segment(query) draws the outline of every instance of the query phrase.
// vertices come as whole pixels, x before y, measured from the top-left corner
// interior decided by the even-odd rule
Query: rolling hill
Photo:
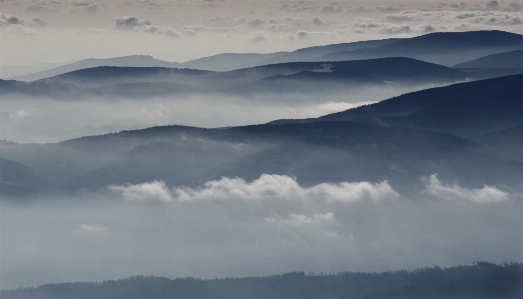
[[[312,59],[315,61],[329,61],[356,60],[387,57],[408,57],[447,66],[451,66],[477,58],[492,54],[523,49],[523,35],[515,34],[502,31],[472,31],[468,32],[456,32],[432,33],[399,41],[398,42],[368,49],[362,49],[350,51],[343,51]]]

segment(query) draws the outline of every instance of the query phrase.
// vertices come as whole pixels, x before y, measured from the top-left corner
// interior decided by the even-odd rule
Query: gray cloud
[[[152,25],[152,23],[147,19],[140,19],[134,16],[127,16],[125,17],[119,17],[115,19],[115,28],[118,30],[132,30],[136,27],[139,26]]]
[[[8,28],[12,32],[19,32],[25,34],[32,34],[35,32],[29,28],[39,28],[48,26],[48,23],[44,21],[39,18],[34,18],[28,21],[24,20],[16,15],[10,15],[0,14],[0,27]]]
[[[523,5],[522,5],[518,3],[514,2],[510,4],[504,9],[510,11],[519,12],[523,10]]]
[[[499,3],[496,1],[491,1],[486,4],[486,9],[489,10],[498,10],[500,7]]]

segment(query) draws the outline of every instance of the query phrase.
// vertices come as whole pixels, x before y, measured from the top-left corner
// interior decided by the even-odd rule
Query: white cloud
[[[285,175],[276,175],[262,174],[260,178],[249,183],[240,178],[230,178],[224,177],[219,180],[210,181],[205,183],[203,187],[199,189],[186,188],[178,188],[174,189],[175,198],[180,201],[205,201],[218,200],[222,201],[233,200],[242,200],[247,201],[272,199],[297,200],[301,201],[312,200],[323,200],[329,202],[354,202],[362,200],[366,200],[379,201],[386,198],[393,197],[397,197],[398,193],[394,191],[387,181],[375,184],[367,182],[344,182],[335,184],[331,183],[323,183],[308,188],[300,186],[295,179]]]
[[[282,219],[278,217],[265,217],[264,221],[271,224],[282,225],[300,226],[309,225],[321,225],[327,223],[334,223],[335,221],[333,213],[329,212],[324,214],[323,213],[315,214],[311,217],[301,214],[297,214],[293,213],[289,214],[287,219]]]
[[[108,231],[110,230],[106,227],[99,225],[92,225],[82,224],[79,229],[74,230],[74,233],[81,234],[102,234],[110,232]]]
[[[448,185],[443,185],[438,178],[436,173],[427,178],[423,177],[422,179],[426,185],[426,189],[422,192],[438,197],[450,200],[462,200],[477,203],[494,203],[508,200],[509,194],[498,189],[487,185],[480,189],[472,189],[464,188],[456,184],[452,186]]]
[[[151,182],[133,185],[122,186],[118,186],[112,185],[107,188],[114,192],[119,193],[123,196],[124,200],[128,201],[145,202],[149,201],[172,202],[172,196],[164,181],[153,181]]]

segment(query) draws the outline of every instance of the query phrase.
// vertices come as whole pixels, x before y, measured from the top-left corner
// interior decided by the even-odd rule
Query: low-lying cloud
[[[426,185],[426,189],[424,192],[437,197],[449,200],[467,201],[480,204],[489,203],[496,203],[508,200],[509,198],[509,194],[494,187],[485,185],[482,189],[470,189],[461,187],[457,184],[451,185],[445,185],[439,181],[437,174],[433,174],[428,178],[422,178]]]
[[[144,183],[140,184],[123,186],[116,186],[112,185],[107,188],[114,192],[121,194],[124,200],[128,201],[145,202],[149,201],[172,202],[172,196],[170,191],[166,186],[165,182],[161,181],[154,181],[152,182]]]
[[[387,181],[379,182],[381,183],[357,182],[324,183],[309,187],[303,187],[299,185],[296,179],[285,175],[263,174],[256,180],[248,182],[241,178],[234,178],[222,177],[221,179],[208,181],[200,188],[195,189],[187,187],[174,188],[170,190],[163,181],[155,181],[132,185],[118,186],[112,185],[107,187],[110,191],[121,194],[124,200],[138,202],[156,201],[168,203],[174,201],[182,202],[217,201],[234,201],[257,202],[274,199],[290,201],[306,202],[310,201],[339,202],[349,203],[365,200],[377,202],[389,198],[400,197]]]

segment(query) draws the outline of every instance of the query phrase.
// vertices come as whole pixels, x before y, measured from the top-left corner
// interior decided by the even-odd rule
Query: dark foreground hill
[[[472,266],[462,266],[446,268],[425,268],[412,271],[401,270],[378,273],[354,273],[350,272],[335,274],[306,275],[302,272],[295,272],[279,275],[260,277],[203,280],[189,277],[174,279],[150,276],[136,276],[131,278],[95,283],[79,282],[41,285],[35,288],[24,288],[0,292],[0,299],[135,299],[166,299],[171,298],[196,299],[263,299],[267,298],[294,299],[322,298],[327,299],[338,299],[353,298],[357,299],[436,298],[469,299],[473,298],[488,299],[514,299],[523,297],[523,264],[509,264],[499,265],[483,262],[479,262]]]
[[[394,126],[444,132],[465,136],[478,135],[505,129],[523,124],[523,91],[521,87],[523,83],[523,75],[510,76],[485,80],[456,84],[449,86],[430,89],[406,94],[373,104],[360,107],[328,115],[315,119],[310,119],[305,121],[330,121],[337,120],[376,123],[387,126]],[[285,121],[276,121],[280,123]]]

